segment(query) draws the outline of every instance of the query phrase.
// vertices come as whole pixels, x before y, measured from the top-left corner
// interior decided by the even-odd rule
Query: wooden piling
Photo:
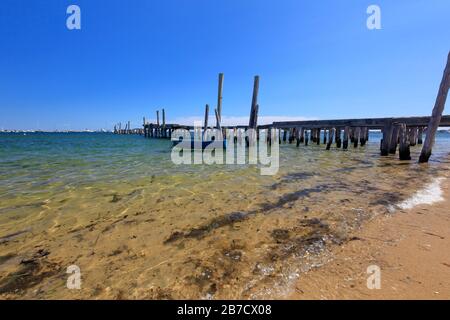
[[[424,129],[423,127],[419,127],[418,130],[418,138],[417,143],[420,145],[422,145],[423,141],[423,129]]]
[[[222,113],[222,96],[224,73],[219,73],[218,90],[218,94],[217,107],[219,119],[218,123],[216,125],[217,129],[220,125]]]
[[[387,122],[383,128],[383,136],[380,150],[381,156],[387,156],[389,153],[390,144],[392,136],[393,126],[391,122]]]
[[[296,141],[296,145],[298,148],[301,142],[301,132],[302,128],[296,127],[295,134]]]
[[[396,154],[396,151],[398,143],[399,138],[400,126],[397,124],[393,124],[394,127],[393,128],[391,139],[389,146],[389,153],[392,154]]]
[[[254,115],[253,124],[252,128],[255,130],[257,130],[258,117],[259,109],[259,104],[256,104],[255,109]]]
[[[216,107],[214,111],[215,111],[215,112],[217,127],[218,130],[221,130],[220,117],[218,111],[218,110]]]
[[[326,150],[330,150],[331,145],[333,142],[333,138],[335,129],[333,128],[329,128],[328,131],[328,141],[326,146]]]
[[[351,129],[347,126],[344,127],[343,144],[343,148],[345,151],[348,147],[349,139],[349,129]]]
[[[354,127],[353,136],[353,140],[354,148],[357,148],[358,146],[359,139],[360,137],[361,131],[360,127],[356,127],[355,129]]]
[[[307,130],[304,131],[305,138],[304,140],[305,146],[307,146],[309,141],[309,131]]]
[[[208,127],[208,122],[209,110],[209,106],[207,103],[205,106],[204,123],[204,131],[205,133]]]
[[[300,143],[304,143],[304,133],[305,131],[303,127],[301,127],[300,130]]]
[[[354,144],[352,143],[354,143],[354,129],[353,127],[349,127],[349,135],[350,143]]]
[[[159,129],[160,125],[159,114],[159,110],[156,111],[157,119],[157,125],[155,131],[156,131],[155,133],[155,137],[159,137]]]
[[[162,112],[162,135],[165,139],[166,135],[166,127],[165,114],[165,110],[163,107]]]
[[[259,76],[255,76],[254,78],[254,82],[252,99],[250,115],[249,123],[249,127],[252,128],[254,127],[254,119],[256,108],[258,95],[259,87]]]
[[[341,148],[342,141],[341,138],[341,133],[342,129],[339,127],[337,127],[336,130],[336,139],[335,137],[336,144],[336,148]]]
[[[408,137],[406,124],[402,123],[401,125],[400,123],[399,134],[399,138],[400,142],[399,149],[399,156],[400,160],[411,160],[410,151],[410,144],[408,140]]]
[[[419,164],[420,163],[428,162],[432,152],[432,148],[434,144],[435,140],[436,133],[441,120],[442,115],[445,105],[450,85],[450,51],[448,55],[446,67],[445,67],[439,90],[429,123],[427,129],[426,137],[424,142],[419,160]]]
[[[290,145],[293,141],[294,139],[294,128],[290,128],[289,131],[289,137],[288,139]]]
[[[366,143],[368,139],[368,128],[366,127],[362,127],[360,130],[360,144],[361,146],[365,146]]]
[[[415,146],[416,144],[417,131],[417,127],[413,127],[409,128],[409,138],[410,146]]]
[[[317,141],[317,128],[313,128],[311,131],[311,142],[316,143]]]

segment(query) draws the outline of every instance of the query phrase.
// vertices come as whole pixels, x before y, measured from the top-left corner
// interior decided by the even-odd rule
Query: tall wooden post
[[[165,110],[163,107],[162,112],[162,135],[165,139],[166,135],[166,127],[165,114]]]
[[[249,127],[253,128],[254,117],[255,115],[255,111],[257,103],[258,94],[259,88],[259,76],[255,76],[254,78],[254,82],[252,99],[250,115],[249,123]]]
[[[209,106],[207,103],[205,106],[204,124],[204,134],[207,131],[208,125],[209,107]]]
[[[434,144],[435,140],[436,133],[441,119],[444,108],[450,85],[450,53],[449,51],[446,67],[445,67],[438,94],[436,100],[428,126],[425,141],[422,148],[421,154],[419,159],[419,163],[423,163],[428,162],[432,152],[432,148]]]
[[[146,119],[144,116],[143,118],[143,126],[144,136],[146,139],[147,135],[146,123]]]
[[[259,104],[256,104],[254,114],[253,123],[253,127],[251,127],[255,130],[257,130],[258,117],[259,109]]]
[[[220,118],[217,108],[213,109],[215,110],[216,121],[217,125],[217,129],[220,130],[221,130]]]
[[[157,119],[157,126],[155,130],[156,130],[155,135],[157,137],[159,137],[160,119],[159,121],[159,110],[156,111]]]

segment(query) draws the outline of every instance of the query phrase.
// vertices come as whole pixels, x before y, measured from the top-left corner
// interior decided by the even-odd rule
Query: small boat
[[[203,150],[213,142],[215,141],[213,140],[202,140],[201,142],[201,149]],[[193,137],[191,137],[191,149],[199,149],[199,145],[200,143],[198,141],[194,141]],[[175,146],[181,142],[184,141],[180,138],[179,140],[172,140],[172,145]],[[224,140],[221,140],[223,149],[226,149],[227,143],[226,139],[222,139]],[[221,143],[218,141],[217,141],[217,142]]]

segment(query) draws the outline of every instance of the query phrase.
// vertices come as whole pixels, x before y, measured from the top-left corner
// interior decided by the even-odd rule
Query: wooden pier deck
[[[422,150],[419,162],[427,162],[430,156],[438,127],[450,127],[450,115],[442,115],[450,85],[450,51],[449,53],[433,111],[431,116],[373,118],[351,119],[293,121],[274,122],[271,124],[257,125],[259,109],[258,101],[259,83],[259,76],[254,77],[253,92],[248,125],[225,126],[221,125],[222,109],[223,73],[219,74],[219,80],[217,106],[214,110],[216,121],[214,128],[222,130],[233,129],[235,136],[241,135],[243,130],[252,129],[277,131],[280,141],[292,143],[295,139],[298,147],[302,142],[306,145],[311,142],[320,145],[321,139],[326,146],[326,150],[330,150],[332,144],[336,143],[336,148],[348,149],[349,143],[353,143],[353,147],[364,146],[368,140],[370,130],[381,130],[382,136],[380,147],[380,155],[385,156],[396,153],[398,147],[400,160],[411,160],[409,147],[418,144],[423,144]],[[120,123],[114,127],[114,133],[123,134],[141,134],[148,138],[165,138],[170,139],[174,130],[181,129],[193,130],[194,126],[189,126],[166,123],[165,109],[162,109],[162,122],[160,124],[159,109],[156,113],[156,123],[148,123],[144,116],[143,129],[130,129],[130,121],[123,130]],[[206,103],[203,130],[213,128],[208,125],[209,111],[209,105]],[[427,133],[424,144],[423,142],[423,133]]]

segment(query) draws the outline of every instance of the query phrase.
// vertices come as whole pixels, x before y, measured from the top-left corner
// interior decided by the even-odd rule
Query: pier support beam
[[[156,131],[155,134],[156,137],[159,137],[160,124],[159,117],[159,110],[156,111],[157,119],[157,126],[155,130]]]
[[[162,112],[162,137],[165,138],[166,138],[166,127],[165,114],[165,110],[163,107]]]
[[[296,136],[296,145],[298,148],[301,142],[301,135],[300,130],[301,132],[302,128],[296,127],[295,134],[296,134],[295,138]]]
[[[219,118],[219,122],[221,122],[222,110],[222,95],[224,74],[219,72],[218,90],[218,94],[217,109]],[[220,123],[217,123],[216,125],[217,129],[220,125]]]
[[[304,135],[305,131],[303,127],[301,127],[300,130],[300,143],[304,143]]]
[[[360,127],[356,127],[355,129],[354,127],[353,134],[353,140],[354,148],[357,148],[358,146],[359,139],[360,137],[361,131]]]
[[[438,94],[436,100],[428,126],[425,141],[422,148],[421,154],[419,159],[419,163],[423,163],[428,162],[432,152],[432,148],[435,141],[435,137],[438,127],[440,123],[445,104],[449,89],[450,85],[450,51],[448,55],[446,67],[445,67]]]
[[[398,124],[394,124],[394,128],[393,129],[390,143],[389,148],[389,153],[395,155],[398,143],[400,127]]]
[[[392,137],[393,127],[392,123],[388,123],[384,126],[383,131],[383,136],[381,144],[381,156],[387,156],[389,153],[390,144]]]
[[[402,123],[401,125],[400,123],[399,136],[400,140],[399,151],[399,156],[400,160],[411,160],[410,151],[410,143],[408,137],[407,131],[406,124]]]
[[[349,139],[349,129],[350,129],[347,125],[344,129],[343,142],[343,148],[345,151],[348,147]]]
[[[336,136],[335,140],[336,142],[336,146],[337,148],[341,148],[341,141],[342,143],[341,136],[341,131],[342,131],[340,127],[337,127],[336,130]]]
[[[294,132],[295,128],[290,128],[289,133],[289,137],[288,139],[290,145],[294,140]]]
[[[254,78],[253,92],[252,97],[251,107],[249,119],[249,126],[247,127],[251,128],[256,129],[257,125],[257,117],[258,109],[257,111],[258,106],[257,102],[259,89],[259,77],[257,74]],[[246,137],[246,145],[249,146],[249,139],[250,138]],[[219,122],[220,120],[221,119],[216,117]],[[255,137],[256,139],[256,134]]]
[[[331,145],[333,142],[333,138],[335,129],[334,128],[330,128],[328,131],[328,141],[326,146],[326,150],[330,150]]]
[[[363,146],[365,145],[368,140],[368,128],[366,127],[362,127],[360,131],[360,145]]]
[[[204,123],[204,133],[205,133],[208,127],[208,122],[209,110],[209,106],[207,103],[205,106]]]
[[[422,145],[423,141],[423,132],[424,128],[423,127],[419,127],[418,132],[418,142],[416,142],[420,145]]]
[[[417,128],[413,127],[409,128],[408,129],[409,140],[410,146],[415,146],[416,144],[416,136]]]

